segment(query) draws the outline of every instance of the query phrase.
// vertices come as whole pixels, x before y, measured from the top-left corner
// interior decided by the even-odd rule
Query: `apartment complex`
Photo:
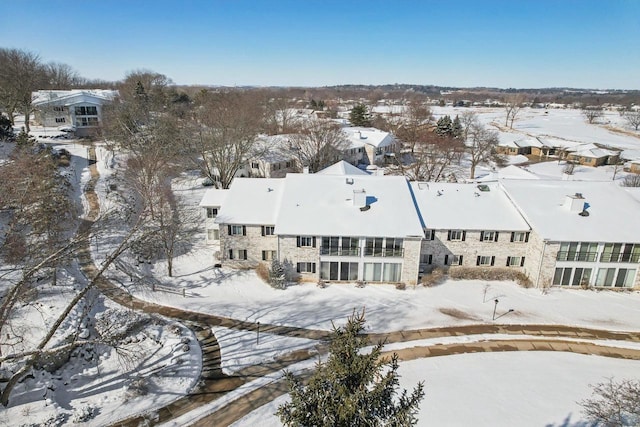
[[[206,215],[207,241],[218,248],[218,257],[221,262],[241,266],[252,266],[275,259],[282,261],[304,281],[358,281],[414,284],[436,267],[505,268],[523,271],[537,287],[552,286],[640,287],[640,278],[637,272],[640,261],[640,202],[612,182],[596,182],[525,180],[502,180],[477,184],[431,183],[409,182],[403,177],[350,174],[348,170],[333,167],[334,174],[290,174],[278,179],[238,178],[228,190],[209,189],[200,204]]]

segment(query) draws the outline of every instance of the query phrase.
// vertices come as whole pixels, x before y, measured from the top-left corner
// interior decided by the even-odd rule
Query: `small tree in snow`
[[[637,131],[640,127],[640,111],[626,111],[623,115],[624,118],[627,122],[633,129]]]
[[[269,273],[269,282],[271,286],[277,289],[286,289],[286,270],[283,264],[279,260],[275,259],[271,262],[271,267]]]
[[[595,122],[603,116],[603,113],[601,107],[600,107],[589,106],[582,109],[582,112],[584,116],[587,120],[589,124],[593,124]]]
[[[368,339],[362,334],[365,322],[364,313],[355,314],[347,320],[345,327],[334,327],[328,360],[324,363],[319,362],[306,387],[290,372],[285,374],[288,382],[291,396],[291,402],[279,406],[277,414],[285,426],[409,426],[417,424],[416,414],[420,403],[424,396],[423,384],[419,383],[409,395],[405,389],[400,395],[397,390],[399,384],[397,355],[387,358],[381,358],[382,344],[376,344],[371,352],[365,353],[361,351],[368,344]]]
[[[640,380],[623,380],[616,383],[612,378],[607,381],[592,386],[592,396],[579,402],[583,409],[583,412],[589,420],[599,425],[608,427],[636,426],[640,425]]]

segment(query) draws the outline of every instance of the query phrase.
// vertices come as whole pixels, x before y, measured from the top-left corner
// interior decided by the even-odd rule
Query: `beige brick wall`
[[[415,285],[417,282],[419,271],[419,266],[422,243],[421,239],[404,238],[404,253],[403,266],[401,274],[401,281],[408,285]]]
[[[277,236],[262,236],[262,226],[258,225],[245,225],[246,229],[246,235],[228,235],[228,224],[223,224],[220,229],[221,260],[229,260],[229,251],[231,248],[234,252],[234,261],[242,264],[253,265],[257,262],[262,262],[262,250],[277,251],[278,243]],[[237,259],[237,250],[247,250],[247,261],[243,262]]]
[[[424,240],[422,244],[421,254],[426,255],[430,254],[433,256],[432,263],[432,267],[443,267],[445,255],[449,255],[449,263],[452,255],[463,255],[463,262],[462,266],[469,267],[476,267],[477,256],[495,256],[494,267],[506,267],[507,256],[525,256],[525,267],[529,260],[527,258],[527,249],[530,244],[531,240],[527,243],[523,242],[510,242],[511,236],[511,231],[498,231],[498,242],[490,242],[480,241],[481,231],[466,230],[465,241],[447,241],[448,230],[436,230],[435,236],[435,240]],[[511,267],[519,269],[521,267]]]

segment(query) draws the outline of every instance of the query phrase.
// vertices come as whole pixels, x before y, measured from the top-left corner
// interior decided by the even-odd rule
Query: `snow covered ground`
[[[578,402],[592,395],[589,385],[605,381],[609,378],[621,379],[636,376],[640,370],[640,361],[632,361],[566,353],[546,352],[514,352],[510,353],[474,353],[401,362],[399,369],[401,388],[410,390],[420,381],[424,381],[426,394],[420,406],[418,426],[485,426],[558,427],[562,426],[585,427],[589,425],[583,418]],[[281,425],[274,413],[289,398],[286,394],[256,410],[231,426],[236,427],[276,427]]]

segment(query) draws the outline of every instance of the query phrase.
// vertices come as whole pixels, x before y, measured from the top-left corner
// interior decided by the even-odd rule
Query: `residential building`
[[[102,109],[105,104],[112,101],[117,96],[118,92],[113,90],[79,90],[43,90],[32,93],[32,104],[35,109],[34,117],[36,124],[47,127],[65,127],[74,129],[76,136],[83,137],[95,135],[102,123]]]
[[[211,243],[220,245],[220,261],[249,267],[276,258],[285,263],[304,280],[388,282],[414,284],[434,268],[503,268],[522,272],[538,287],[559,286],[640,288],[640,226],[637,220],[640,209],[640,201],[613,182],[550,181],[541,180],[510,179],[470,184],[409,182],[402,176],[366,176],[359,169],[338,164],[316,174],[288,174],[282,179],[236,179],[226,195],[206,196],[201,204],[202,208],[218,207],[217,215],[213,222],[219,226],[219,241],[212,239]],[[226,191],[211,189],[207,193]]]

